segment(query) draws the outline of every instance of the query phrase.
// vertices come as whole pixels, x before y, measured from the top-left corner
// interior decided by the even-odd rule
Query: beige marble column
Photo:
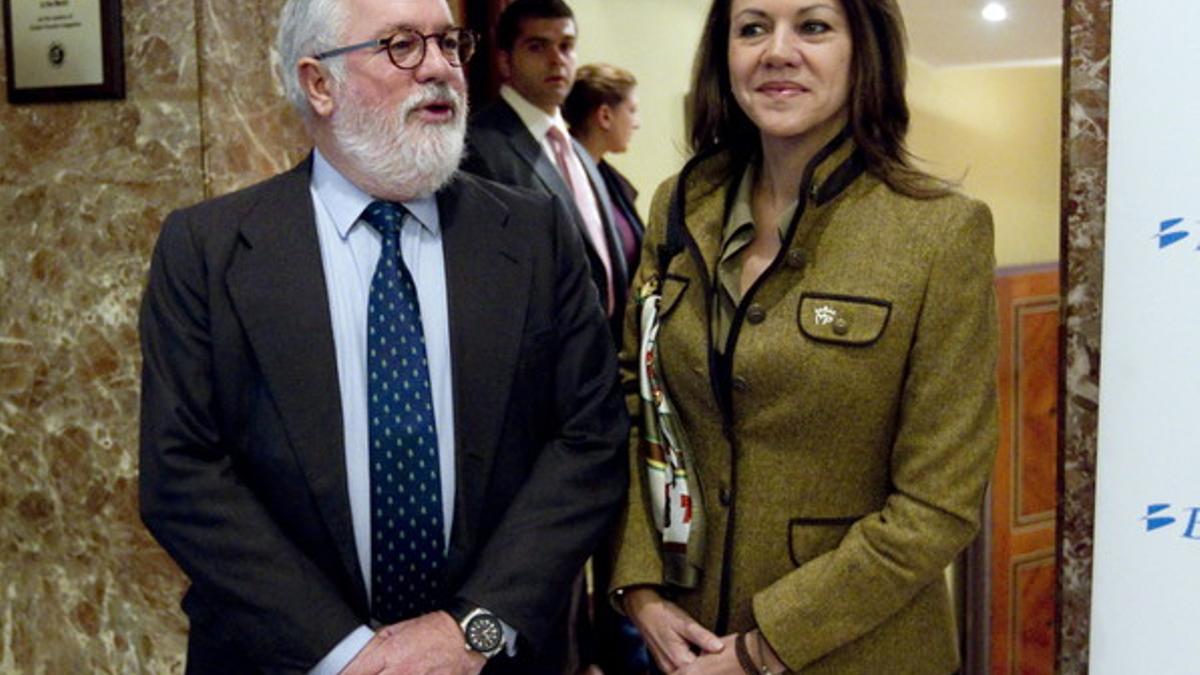
[[[274,75],[273,49],[278,15],[284,0],[266,0],[251,3],[233,2],[226,0],[198,0],[198,42],[201,58],[201,119],[205,152],[204,173],[207,196],[224,194],[290,168],[308,152],[309,144],[299,119],[284,98],[282,85]]]
[[[183,668],[186,622],[178,604],[186,583],[180,572],[146,532],[137,515],[137,463],[139,363],[136,315],[151,250],[163,218],[170,210],[252,183],[292,165],[308,151],[301,124],[288,108],[271,73],[271,52],[280,0],[244,4],[217,0],[124,0],[123,7],[127,98],[122,101],[16,106],[0,101],[0,436],[0,673],[180,673]]]
[[[1097,428],[1099,393],[1101,307],[1106,177],[1111,0],[1068,0],[1065,13],[1065,41],[1067,53],[1064,88],[1065,100],[1063,151],[1063,278],[1064,310],[1063,377],[1060,405],[1061,425],[1058,606],[1058,672],[1065,675],[1088,672],[1088,659]]]
[[[184,621],[178,607],[183,578],[139,523],[136,504],[139,367],[136,315],[149,254],[161,220],[170,208],[203,198],[196,42],[192,4],[176,0],[124,1],[126,100],[12,107],[0,102],[0,319],[0,673],[165,673],[181,671]]]

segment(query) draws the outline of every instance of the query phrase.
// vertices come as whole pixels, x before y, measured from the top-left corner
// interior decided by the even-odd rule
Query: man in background
[[[250,188],[170,214],[159,235],[141,311],[143,362],[140,499],[143,521],[192,581],[182,605],[190,620],[187,673],[561,673],[567,642],[563,629],[572,580],[616,514],[627,478],[623,450],[628,427],[616,383],[614,351],[574,221],[559,203],[459,173],[467,114],[462,66],[474,52],[471,32],[454,26],[445,0],[289,0],[281,14],[279,48],[288,95],[302,115],[316,149],[298,167]]]
[[[503,10],[497,26],[498,66],[504,82],[497,100],[475,113],[470,122],[465,170],[500,182],[533,189],[559,198],[568,206],[585,241],[593,279],[616,338],[622,334],[621,324],[630,276],[620,232],[614,221],[610,196],[593,160],[570,134],[559,110],[573,85],[576,66],[576,26],[572,10],[563,0],[515,0]]]
[[[587,150],[569,133],[561,108],[574,84],[577,62],[576,51],[577,27],[572,10],[563,0],[515,0],[502,11],[496,31],[498,67],[503,81],[498,99],[478,111],[471,119],[468,132],[468,152],[463,168],[482,176],[558,197],[570,210],[585,241],[592,278],[608,317],[614,343],[619,347],[629,283],[633,270],[625,251],[640,249],[639,232],[619,227],[605,181]],[[627,671],[628,649],[622,647],[620,621],[602,595],[593,598],[591,619],[587,618],[584,594],[581,587],[575,593],[578,619],[571,628],[579,635],[571,642],[580,646],[579,664],[596,663],[613,673]],[[606,558],[594,559],[595,588],[603,588],[607,579]]]

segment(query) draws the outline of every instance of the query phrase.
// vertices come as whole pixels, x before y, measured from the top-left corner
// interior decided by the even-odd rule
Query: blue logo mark
[[[1182,538],[1200,541],[1200,506],[1184,507],[1173,509],[1170,503],[1154,503],[1146,505],[1146,515],[1139,519],[1145,522],[1146,532],[1153,532],[1176,524],[1179,520],[1176,515],[1181,516],[1186,524],[1182,534]],[[1168,510],[1172,511],[1175,515],[1168,514]]]
[[[1147,515],[1141,519],[1146,521],[1146,527],[1148,532],[1153,531],[1172,524],[1177,520],[1172,516],[1151,517],[1171,507],[1170,504],[1152,504],[1147,507]]]
[[[1170,231],[1182,222],[1183,218],[1178,217],[1161,221],[1159,224],[1159,232],[1155,235],[1158,239],[1158,245],[1159,249],[1163,249],[1175,244],[1189,236],[1190,232],[1185,230]]]

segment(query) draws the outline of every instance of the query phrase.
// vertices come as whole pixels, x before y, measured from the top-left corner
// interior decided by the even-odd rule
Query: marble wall
[[[204,178],[207,195],[220,195],[292,167],[308,151],[308,144],[298,118],[284,98],[281,86],[274,77],[273,47],[278,14],[284,0],[270,0],[248,3],[225,0],[196,0],[201,72],[200,120],[204,142]]]
[[[1064,120],[1063,153],[1063,326],[1063,378],[1060,396],[1061,448],[1058,529],[1058,645],[1057,672],[1066,675],[1087,673],[1088,658],[1096,450],[1099,398],[1101,304],[1106,173],[1111,0],[1067,0],[1065,16]]]
[[[136,313],[149,256],[160,222],[169,210],[245,185],[293,164],[306,150],[300,125],[286,107],[270,74],[270,47],[280,0],[244,4],[218,0],[123,0],[127,97],[124,101],[22,106],[0,104],[0,459],[0,673],[182,673],[186,621],[178,608],[184,578],[139,524],[136,501],[138,380]]]

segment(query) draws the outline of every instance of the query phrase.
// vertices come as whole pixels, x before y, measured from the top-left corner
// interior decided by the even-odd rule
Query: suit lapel
[[[554,164],[543,150],[539,139],[534,138],[515,111],[506,102],[500,100],[502,114],[498,116],[498,127],[502,130],[511,150],[529,165],[534,174],[548,191],[556,195],[574,212],[576,208],[570,189]]]
[[[477,527],[496,449],[498,445],[523,332],[531,271],[525,246],[507,226],[508,214],[506,206],[479,188],[472,177],[461,175],[438,195],[445,261],[454,394],[457,494],[451,544],[450,568],[451,579],[457,578],[468,551],[474,550]]]
[[[608,246],[610,258],[613,264],[614,286],[616,288],[628,283],[629,275],[620,236],[614,219],[613,202],[603,178],[594,160],[581,143],[572,138],[572,144],[588,177],[597,200]]]
[[[604,277],[602,262],[587,231],[573,195],[558,169],[546,155],[539,140],[533,136],[510,105],[502,100],[499,102],[501,114],[497,115],[497,128],[501,129],[512,151],[531,167],[534,174],[548,192],[558,196],[571,214],[585,245],[592,278],[598,289],[603,303],[607,302],[607,283]],[[603,211],[604,207],[602,202],[602,217],[607,232],[614,228],[610,218]],[[595,187],[596,182],[588,162],[580,157]],[[623,296],[619,293],[615,300],[618,305],[623,303]],[[575,144],[577,156],[581,146]],[[614,288],[624,288],[620,285],[614,284]],[[610,245],[610,257],[614,256]],[[623,258],[623,252],[618,256]]]
[[[334,344],[321,256],[310,194],[311,158],[279,179],[277,193],[268,195],[245,216],[241,230],[242,245],[227,274],[227,288],[269,389],[277,405],[291,443],[348,574],[365,599],[355,548],[346,479],[342,414]]]

